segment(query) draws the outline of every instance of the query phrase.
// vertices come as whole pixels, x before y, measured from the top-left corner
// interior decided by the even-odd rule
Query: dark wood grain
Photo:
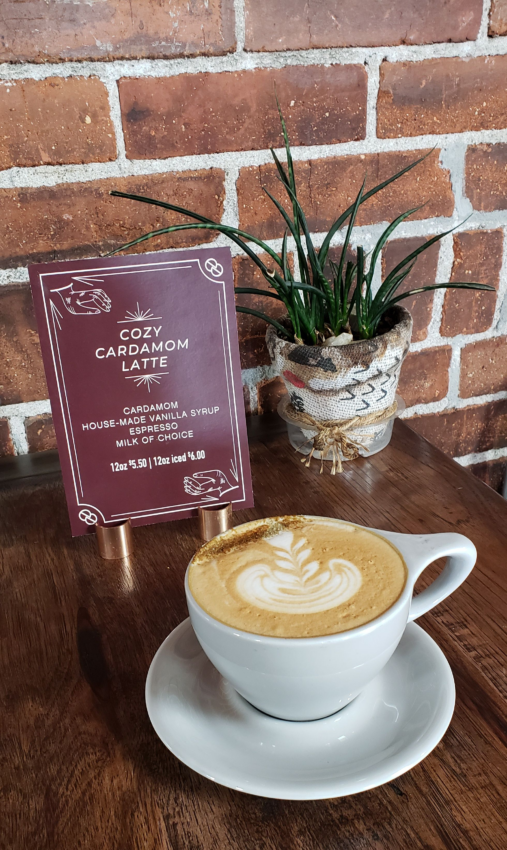
[[[150,662],[161,641],[186,615],[183,587],[184,568],[198,544],[197,523],[189,520],[135,529],[136,553],[128,561],[108,562],[99,559],[93,537],[71,539],[62,485],[50,462],[47,474],[5,483],[0,493],[1,595],[0,685],[2,712],[0,761],[1,782],[0,847],[12,850],[284,850],[406,850],[413,847],[441,850],[506,850],[507,735],[507,652],[505,586],[507,539],[507,502],[398,421],[391,445],[379,455],[347,464],[343,476],[332,477],[304,467],[279,429],[256,420],[250,430],[256,508],[235,515],[238,522],[255,517],[298,512],[334,516],[380,528],[412,533],[458,530],[471,538],[479,550],[478,564],[471,577],[455,594],[419,621],[446,652],[457,682],[457,708],[448,733],[432,754],[410,772],[384,787],[343,799],[312,802],[289,802],[257,798],[217,786],[184,766],[165,749],[150,726],[144,704],[144,682]]]

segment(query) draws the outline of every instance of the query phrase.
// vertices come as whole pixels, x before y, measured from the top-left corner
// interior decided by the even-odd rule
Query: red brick
[[[221,73],[185,74],[161,79],[145,78],[120,80],[119,88],[127,157],[145,159],[220,152],[226,150],[249,150],[283,146],[283,140],[274,92],[278,95],[293,145],[325,144],[365,138],[367,72],[363,65],[331,66],[292,66],[280,70],[270,69]]]
[[[328,252],[326,263],[324,268],[324,272],[330,282],[333,276],[333,271],[329,261],[331,261],[337,265],[340,263],[342,249],[341,246],[331,246]],[[348,246],[344,262],[346,267],[346,263],[350,262],[355,263],[357,258],[356,252]]]
[[[435,283],[439,253],[439,243],[434,243],[432,246],[418,256],[415,266],[402,284],[398,291],[399,294],[417,288]],[[413,319],[412,341],[416,342],[426,339],[428,331],[428,326],[431,320],[433,307],[433,292],[420,293],[403,301],[403,305],[411,312]],[[383,279],[403,259],[428,240],[424,237],[414,237],[390,241],[382,253],[382,273]]]
[[[30,454],[31,453],[57,448],[55,432],[52,418],[50,414],[43,414],[45,415],[36,416],[25,419],[25,429]]]
[[[449,371],[452,350],[450,346],[426,349],[422,351],[409,353],[405,359],[401,371],[400,380],[398,390],[408,408],[417,404],[435,402],[444,398],[447,394],[449,382]]]
[[[507,72],[507,56],[500,55],[463,59],[454,57],[431,59],[420,62],[390,63],[385,61],[381,66],[377,113],[377,133],[379,137],[414,136],[433,133],[456,133],[470,130],[497,129],[507,126],[507,90],[505,86],[505,79]]]
[[[507,446],[507,398],[483,405],[472,406],[447,412],[416,417],[406,420],[407,424],[432,443],[451,456],[463,456],[473,452],[479,452]]]
[[[464,398],[499,392],[507,390],[507,338],[503,336],[481,341],[466,346],[461,353],[460,395]]]
[[[11,456],[16,454],[11,436],[9,422],[7,419],[0,419],[0,457]]]
[[[25,264],[30,261],[42,261],[74,257],[92,256],[106,252],[151,230],[186,221],[180,216],[149,205],[110,196],[109,191],[113,189],[151,196],[199,211],[203,215],[220,221],[223,209],[224,192],[222,171],[217,168],[206,171],[158,174],[139,177],[116,178],[85,183],[61,184],[51,187],[0,190],[0,203],[2,211],[0,222],[0,266],[7,267]],[[217,235],[210,231],[183,231],[177,234],[162,236],[143,243],[134,250],[147,251],[192,245],[210,241]]]
[[[238,331],[240,346],[241,362],[242,368],[250,368],[271,363],[265,342],[266,322],[247,314],[237,313]],[[253,262],[248,257],[238,256],[233,259],[233,267],[236,286],[245,287],[252,287],[268,291],[270,287],[265,279]],[[284,304],[268,296],[250,295],[236,295],[236,303],[240,306],[249,307],[267,314],[276,319],[287,314]],[[262,254],[260,257],[269,269],[274,265],[267,254]]]
[[[294,163],[299,197],[312,231],[317,232],[327,231],[339,214],[354,201],[366,173],[367,177],[366,190],[383,181],[422,155],[423,151],[400,152],[336,157]],[[454,208],[454,199],[448,173],[439,163],[439,152],[435,151],[416,167],[365,203],[360,210],[357,224],[364,225],[389,220],[410,208],[425,204],[412,218],[417,219],[451,215]],[[279,182],[274,164],[243,168],[237,182],[239,210],[241,227],[258,237],[274,238],[283,236],[285,225],[279,213],[262,190],[263,185],[280,200],[285,196]]]
[[[173,0],[169,3],[158,0],[105,0],[94,2],[87,0],[75,0],[71,2],[44,2],[40,0],[2,0],[2,38],[0,44],[0,62],[46,62],[66,60],[96,60],[158,58],[173,58],[182,56],[215,55],[229,52],[235,46],[233,0]]]
[[[110,117],[108,96],[105,86],[96,78],[71,77],[67,78],[52,77],[41,81],[27,79],[6,81],[0,85],[0,120],[2,128],[0,135],[0,170],[16,166],[35,166],[112,160],[116,158],[116,146],[114,128]]]
[[[488,231],[462,232],[454,235],[453,243],[454,249],[454,260],[450,282],[475,282],[492,285],[498,289],[503,250],[503,234],[501,230]],[[494,317],[497,296],[495,292],[466,291],[449,289],[445,293],[441,326],[441,335],[446,336],[454,336],[461,333],[468,334],[483,332],[490,328]]]
[[[489,28],[488,36],[492,37],[507,35],[507,0],[493,0],[490,13]]]
[[[0,362],[0,404],[5,405],[48,398],[48,394],[30,288],[28,284],[0,286],[0,348],[2,355]]]
[[[276,376],[276,378],[262,382],[258,386],[258,413],[276,412],[279,401],[282,396],[286,395],[286,389],[282,378]]]
[[[505,480],[507,465],[507,457],[497,459],[467,466],[468,470],[490,487],[498,492],[502,492],[503,484]]]
[[[466,193],[475,209],[484,211],[507,210],[507,144],[489,145],[485,144],[476,146],[472,146],[467,149],[465,164],[465,181]]]
[[[476,39],[479,30],[482,8],[482,0],[448,0],[444,3],[437,0],[427,0],[423,3],[412,0],[391,0],[387,6],[384,0],[350,0],[346,3],[338,3],[334,0],[292,0],[289,10],[286,0],[246,0],[246,49],[254,51],[287,50],[358,46],[376,46],[402,44],[418,44]]]

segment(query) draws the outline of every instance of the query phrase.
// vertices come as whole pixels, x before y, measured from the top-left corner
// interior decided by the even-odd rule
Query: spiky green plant
[[[370,339],[382,331],[381,321],[398,302],[421,292],[444,288],[495,290],[491,286],[469,282],[437,283],[400,293],[400,287],[412,269],[419,254],[451,232],[454,228],[434,236],[409,254],[386,276],[377,292],[373,292],[374,273],[384,246],[397,227],[420,208],[411,209],[395,218],[381,235],[368,259],[362,246],[357,247],[355,262],[346,259],[360,205],[419,164],[428,154],[416,160],[366,193],[364,180],[354,203],[332,224],[319,249],[314,246],[304,212],[298,200],[294,167],[285,121],[278,104],[286,155],[286,168],[271,148],[278,175],[287,195],[292,214],[263,186],[266,193],[284,220],[286,227],[280,255],[262,240],[235,227],[219,223],[180,206],[143,196],[112,190],[111,195],[157,206],[189,217],[195,221],[170,226],[145,234],[113,251],[111,255],[157,236],[187,230],[211,230],[225,234],[248,255],[260,270],[270,287],[267,291],[249,287],[236,287],[236,293],[269,296],[284,303],[289,321],[283,323],[264,313],[244,306],[236,306],[237,311],[255,316],[274,326],[280,335],[290,340],[311,345],[322,344],[325,339],[351,330],[356,338]],[[334,236],[346,223],[347,227],[338,263],[329,260],[330,276],[326,268],[330,246]],[[288,260],[288,238],[290,234],[295,245],[300,277],[296,280]],[[273,268],[268,268],[251,246],[256,245],[268,254],[273,262]]]

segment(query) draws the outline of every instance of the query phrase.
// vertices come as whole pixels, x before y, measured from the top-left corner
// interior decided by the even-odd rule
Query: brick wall
[[[318,245],[335,214],[351,201],[365,173],[375,183],[423,151],[434,150],[422,165],[363,207],[353,241],[370,247],[388,220],[409,207],[425,204],[384,250],[383,270],[430,236],[463,221],[458,230],[426,253],[412,272],[410,285],[453,279],[485,281],[496,286],[496,294],[440,292],[413,300],[414,338],[399,384],[411,426],[498,489],[507,463],[507,319],[505,242],[507,221],[507,0],[350,0],[206,0],[159,2],[152,0],[60,3],[55,0],[3,0],[0,48],[0,205],[0,454],[24,453],[54,447],[54,433],[27,279],[28,262],[96,255],[172,218],[159,210],[108,197],[111,187],[157,195],[250,230],[279,250],[283,230],[260,187],[277,185],[268,146],[281,144],[273,93],[275,85],[289,126],[304,205]],[[282,389],[265,352],[263,324],[245,315],[238,317],[247,411],[273,410]],[[234,249],[235,280],[263,285],[251,263]],[[203,236],[189,233],[146,246],[150,250],[199,244]],[[258,297],[257,306],[273,310],[274,301]]]

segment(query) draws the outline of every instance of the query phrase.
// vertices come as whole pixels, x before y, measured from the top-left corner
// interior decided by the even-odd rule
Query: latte
[[[242,525],[206,543],[195,555],[189,569],[189,586],[194,599],[212,617],[231,627],[262,635],[291,638],[321,636],[342,632],[370,622],[391,607],[401,594],[406,582],[407,572],[402,556],[394,546],[381,536],[360,527],[340,521],[293,516],[260,520]]]

